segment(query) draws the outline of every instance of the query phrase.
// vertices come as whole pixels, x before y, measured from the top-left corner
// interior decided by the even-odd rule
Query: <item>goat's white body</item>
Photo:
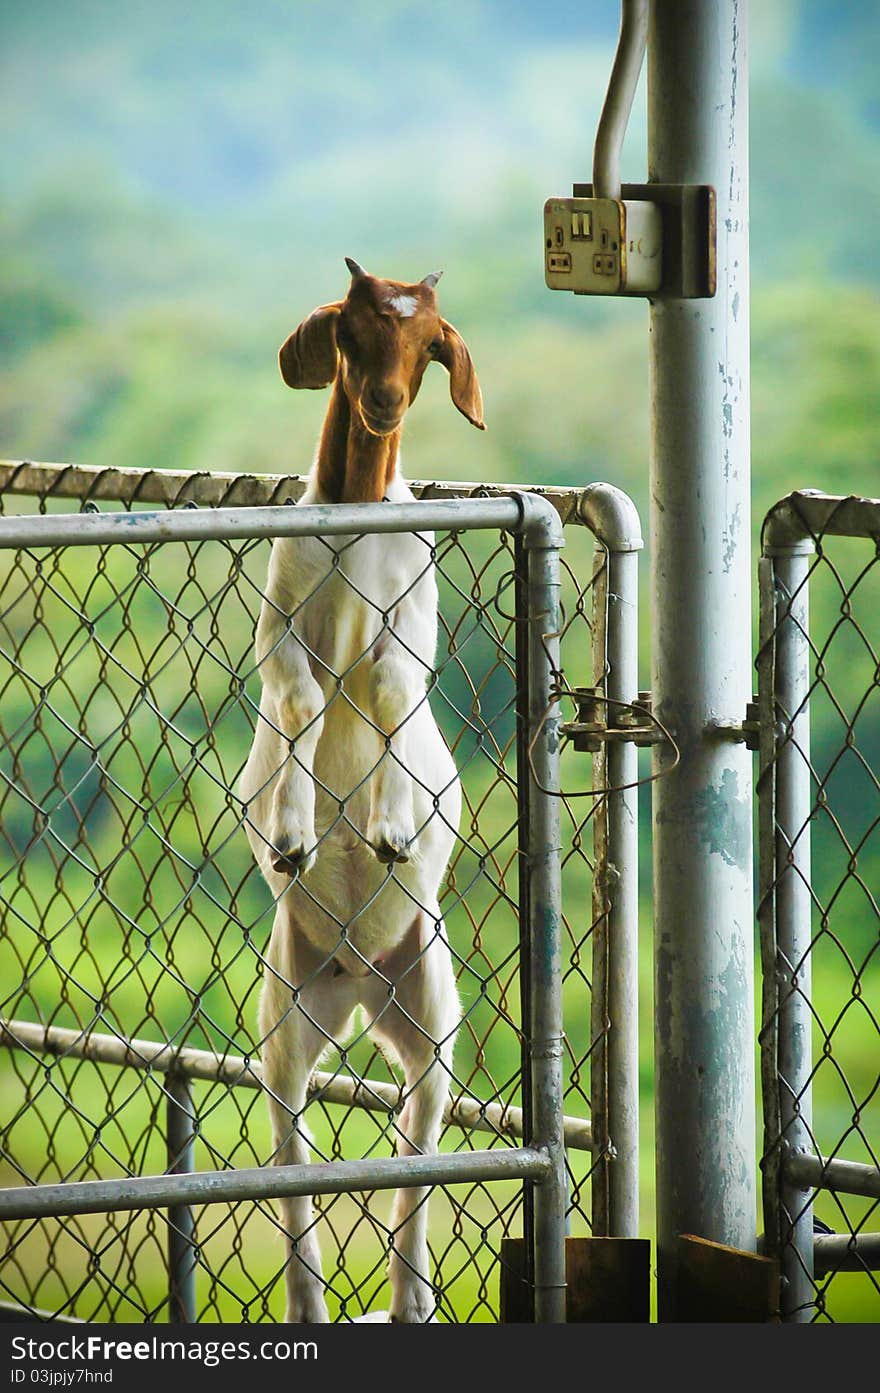
[[[262,626],[269,631],[267,645],[282,638],[288,614],[310,657],[307,664],[320,690],[324,722],[314,755],[316,861],[301,884],[271,869],[272,804],[279,775],[289,756],[275,689],[265,681],[254,744],[240,787],[248,803],[248,829],[255,855],[276,898],[286,890],[285,902],[309,941],[356,975],[399,943],[412,922],[416,904],[439,917],[437,897],[460,817],[460,793],[454,763],[432,715],[426,692],[437,642],[437,588],[430,556],[432,534],[279,539],[273,546]],[[374,771],[406,775],[414,807],[406,830],[417,832],[417,849],[406,863],[396,864],[393,878],[368,847]],[[400,732],[402,753],[385,756],[385,738],[376,728],[371,689],[378,653],[389,661],[389,630],[406,644],[394,655],[407,709]],[[397,476],[389,490],[389,501],[413,500],[408,486]],[[373,813],[390,822],[403,816],[405,809],[391,800]],[[340,929],[362,905],[366,906],[346,931],[347,944],[340,945]],[[312,481],[299,503],[319,501]],[[394,770],[376,769],[390,762]]]
[[[309,1152],[299,1119],[310,1075],[330,1043],[344,1041],[356,1006],[363,1006],[366,1028],[404,1068],[408,1099],[399,1123],[399,1152],[435,1150],[447,1090],[459,1004],[437,897],[459,824],[461,795],[454,763],[429,708],[427,690],[437,643],[437,589],[431,557],[432,535],[423,533],[275,540],[257,636],[257,654],[264,686],[254,742],[240,785],[253,852],[278,904],[259,1010],[264,1064],[270,1091],[278,1162],[304,1162]],[[427,1267],[425,1191],[399,1191],[392,1224],[397,1236],[389,1267],[394,1319],[428,1320],[434,1307]],[[295,1255],[288,1269],[288,1320],[326,1320],[311,1201],[285,1200],[283,1208]],[[279,846],[309,853],[303,874],[294,878],[273,868]],[[386,492],[390,501],[412,500],[412,492],[397,474]],[[376,845],[408,856],[391,867],[377,860]],[[321,501],[313,473],[301,505]]]

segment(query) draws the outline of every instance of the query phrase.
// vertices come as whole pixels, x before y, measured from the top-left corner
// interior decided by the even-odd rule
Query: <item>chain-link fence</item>
[[[177,1171],[252,1172],[279,1157],[269,1118],[257,1004],[262,982],[279,969],[267,956],[275,904],[246,844],[239,782],[257,724],[261,685],[253,638],[266,583],[270,541],[250,538],[8,549],[0,554],[0,735],[0,886],[3,980],[3,1181],[8,1187],[119,1180]],[[440,642],[427,684],[432,711],[454,760],[464,799],[440,899],[460,1004],[455,1023],[430,1045],[448,1076],[441,1153],[507,1152],[527,1141],[530,1115],[521,931],[523,884],[523,761],[535,762],[523,734],[524,620],[520,545],[509,530],[440,532],[424,557],[439,586]],[[283,1318],[285,1271],[292,1262],[279,1209],[264,1188],[201,1206],[197,1192],[153,1204],[18,1219],[7,1224],[1,1291],[18,1310],[93,1320],[257,1321]],[[606,817],[596,839],[615,872],[594,877],[593,830],[606,801],[590,797],[591,760],[568,747],[561,756],[565,1139],[569,1232],[595,1232],[628,1231],[604,1180],[599,1204],[590,1181],[613,1165],[631,1178],[638,1164],[628,1145],[613,1145],[609,1119],[615,1107],[634,1116],[635,1070],[625,1079],[610,1047],[610,1002],[626,999],[635,1019],[635,980],[607,971],[604,930],[622,898],[634,902],[635,864],[616,855]],[[528,1229],[534,1186],[475,1172],[472,1179],[432,1189],[429,1236],[431,1303],[442,1322],[499,1319],[501,1239]],[[2,468],[6,511],[132,513],[141,509],[283,504],[301,496],[302,480],[17,465]],[[369,1012],[319,1063],[302,1116],[317,1163],[390,1158],[405,1128],[406,1085],[377,1046]],[[315,1228],[323,1253],[323,1291],[331,1319],[346,1321],[389,1308],[387,1261],[401,1241],[391,1193],[355,1181],[342,1192],[315,1195]],[[570,525],[563,554],[560,689],[584,680],[610,695],[607,633],[626,621],[635,643],[635,606],[619,620],[608,584],[610,553],[582,526]],[[566,525],[581,522],[583,495],[544,489]],[[478,486],[421,485],[421,498],[486,496]],[[390,864],[387,884],[406,884],[406,870]],[[601,992],[591,1000],[595,944]],[[597,1117],[591,1073],[602,1080]],[[327,547],[329,575],[339,552]]]
[[[775,506],[764,524],[761,593],[761,647],[758,661],[761,726],[761,921],[764,993],[762,1059],[765,1125],[764,1216],[768,1250],[781,1258],[783,1316],[797,1320],[880,1320],[880,1066],[880,527],[880,501],[798,492]]]

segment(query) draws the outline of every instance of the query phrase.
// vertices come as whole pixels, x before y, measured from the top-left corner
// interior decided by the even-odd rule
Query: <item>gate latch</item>
[[[630,703],[617,702],[605,696],[599,687],[576,687],[570,693],[577,705],[577,719],[561,724],[560,731],[578,751],[596,752],[604,745],[616,742],[630,742],[640,747],[651,746],[663,742],[667,737],[659,724],[652,716],[652,697],[650,691],[639,691],[637,699]],[[756,696],[747,705],[745,719],[740,723],[718,724],[713,728],[719,733],[753,751],[758,750],[760,729],[758,700]],[[609,713],[614,715],[614,724],[608,724]]]
[[[757,751],[760,747],[760,726],[758,697],[754,696],[752,700],[747,703],[745,719],[741,722],[726,724],[718,723],[714,728],[719,732],[735,742],[742,743],[751,751]]]
[[[654,745],[666,739],[663,732],[651,719],[651,692],[641,690],[636,701],[627,704],[610,701],[598,687],[577,687],[571,693],[577,705],[577,719],[562,724],[560,729],[578,751],[596,752],[605,744],[616,742],[630,742],[638,746]],[[609,715],[613,716],[614,724],[608,724]]]

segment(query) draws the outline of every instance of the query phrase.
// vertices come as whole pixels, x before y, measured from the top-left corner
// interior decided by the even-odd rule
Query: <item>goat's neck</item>
[[[357,414],[352,412],[349,401],[338,375],[332,389],[330,402],[322,430],[317,459],[317,479],[320,496],[331,502],[377,502],[383,499],[396,470],[401,429],[386,437],[378,437],[369,433]]]

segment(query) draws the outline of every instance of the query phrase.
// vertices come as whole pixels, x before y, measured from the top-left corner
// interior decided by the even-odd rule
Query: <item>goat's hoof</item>
[[[371,844],[371,849],[379,862],[383,864],[406,863],[410,859],[408,846],[397,846],[384,839],[376,844]]]
[[[301,1297],[288,1304],[285,1319],[286,1323],[295,1324],[320,1324],[329,1323],[329,1316],[323,1295]]]
[[[418,856],[415,829],[404,821],[403,825],[390,817],[375,817],[368,826],[366,838],[369,848],[381,864],[405,863]]]
[[[315,860],[315,851],[307,851],[305,846],[301,844],[292,848],[285,839],[281,838],[272,848],[271,857],[272,868],[275,872],[292,877],[305,874],[313,867]]]
[[[388,1323],[401,1324],[419,1324],[436,1323],[436,1304],[433,1299],[424,1300],[420,1298],[418,1300],[404,1303],[397,1312],[392,1311],[389,1315]]]

